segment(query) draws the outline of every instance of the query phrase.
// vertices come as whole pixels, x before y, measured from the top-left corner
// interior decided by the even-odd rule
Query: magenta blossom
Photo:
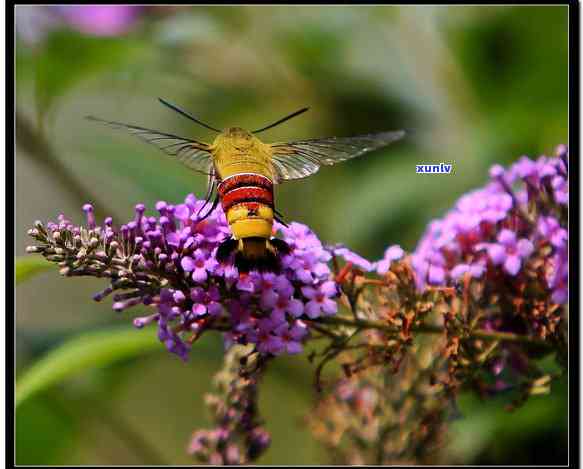
[[[343,245],[338,245],[332,248],[332,253],[336,256],[342,257],[346,262],[351,262],[355,266],[361,269],[366,272],[371,272],[374,268],[374,264],[369,261],[361,256],[351,251]]]
[[[136,5],[16,5],[15,12],[15,24],[18,37],[28,44],[36,44],[42,42],[51,31],[65,27],[69,27],[84,34],[95,36],[117,36],[127,33],[135,24],[143,12],[144,7]]]
[[[70,26],[84,33],[97,36],[116,36],[127,32],[137,19],[142,8],[140,6],[126,5],[64,5],[64,6],[54,6],[61,14]]]
[[[193,302],[192,311],[196,316],[202,316],[207,314],[211,316],[216,316],[220,314],[222,310],[222,307],[219,300],[221,299],[219,289],[215,286],[211,286],[206,292],[203,288],[197,287],[191,289],[190,296]],[[177,293],[181,293],[179,290]]]
[[[114,309],[121,312],[140,305],[156,309],[154,314],[140,315],[133,323],[138,328],[157,322],[159,339],[173,352],[186,360],[192,342],[207,329],[218,329],[224,332],[225,345],[253,343],[262,354],[297,353],[301,339],[299,319],[334,314],[339,293],[328,264],[332,257],[314,233],[304,225],[293,223],[288,227],[276,224],[293,251],[282,258],[282,272],[240,274],[232,264],[218,264],[215,255],[218,246],[230,233],[227,221],[221,208],[216,209],[202,222],[197,215],[203,203],[190,194],[182,204],[173,205],[160,200],[155,206],[158,216],[147,216],[144,204],[136,205],[134,218],[117,228],[109,217],[99,226],[90,203],[84,207],[86,226],[76,226],[63,216],[44,227],[41,223],[29,233],[42,244],[30,249],[64,261],[62,272],[66,275],[90,275],[111,278],[111,285],[93,297],[98,301],[122,288],[126,293],[114,295]]]
[[[301,353],[302,349],[302,340],[307,336],[308,332],[306,324],[301,321],[296,321],[294,325],[291,326],[287,323],[282,323],[279,327],[275,329],[275,333],[279,336],[283,344],[285,351],[289,354],[294,354]]]
[[[207,280],[209,272],[213,272],[218,265],[217,261],[207,252],[205,252],[201,249],[196,249],[193,253],[193,257],[187,256],[182,258],[181,265],[185,272],[192,272],[192,278],[195,282],[200,283],[204,282]]]
[[[516,275],[520,269],[524,260],[528,258],[534,249],[532,242],[524,238],[517,240],[515,233],[507,229],[503,229],[497,236],[498,243],[482,244],[475,246],[478,250],[483,248],[487,249],[488,255],[494,265],[503,265],[504,270],[511,275]]]
[[[292,297],[292,293],[277,293],[273,290],[264,293],[261,300],[261,306],[266,309],[272,309],[273,313],[284,319],[286,313],[290,314],[293,317],[300,317],[304,311],[304,306],[302,302]]]
[[[385,251],[383,259],[376,263],[376,270],[379,275],[385,275],[389,270],[392,262],[401,259],[405,254],[404,250],[400,246],[396,245],[393,245],[388,248]]]
[[[309,287],[302,287],[302,292],[305,297],[311,300],[306,304],[305,311],[308,316],[313,319],[323,315],[332,315],[336,313],[337,309],[337,303],[330,298],[338,295],[338,287],[333,281],[326,281],[317,288]]]
[[[481,188],[463,195],[452,209],[442,218],[431,222],[411,257],[418,290],[423,291],[427,285],[445,286],[456,283],[465,273],[474,278],[483,278],[485,273],[493,273],[498,270],[512,277],[521,277],[528,259],[541,253],[537,247],[548,242],[554,250],[545,262],[549,288],[559,290],[555,298],[567,299],[563,289],[565,273],[568,269],[566,252],[567,234],[566,221],[561,206],[568,203],[568,149],[563,144],[557,148],[555,157],[542,156],[535,161],[523,156],[508,169],[496,164],[490,170],[491,181]],[[389,263],[379,263],[381,274]]]
[[[258,329],[247,334],[248,340],[257,344],[258,351],[264,353],[269,353],[274,355],[278,355],[284,350],[284,343],[280,336],[273,333],[285,323],[269,318],[258,320]]]

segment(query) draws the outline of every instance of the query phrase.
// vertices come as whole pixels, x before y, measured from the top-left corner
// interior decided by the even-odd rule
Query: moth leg
[[[284,217],[279,211],[274,208],[273,209],[274,215],[274,219],[286,227],[289,227],[288,224],[284,221]]]
[[[210,203],[214,191],[216,186],[216,181],[214,167],[209,174],[208,178],[207,191],[204,204],[201,206],[197,213],[197,218],[203,210]],[[216,206],[215,204],[211,210],[212,211]]]
[[[219,201],[219,197],[217,194],[211,207],[203,217],[198,219],[197,222],[200,222],[204,220],[215,210],[218,205]],[[198,214],[197,212],[197,218],[201,211],[202,210],[199,210]],[[208,205],[206,201],[203,207],[207,205]]]

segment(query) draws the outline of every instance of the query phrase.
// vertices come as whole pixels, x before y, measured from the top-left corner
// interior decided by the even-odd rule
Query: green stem
[[[471,338],[481,339],[493,341],[498,340],[502,341],[522,343],[546,347],[552,347],[548,342],[541,339],[513,333],[497,331],[489,331],[477,329],[472,331]]]
[[[535,345],[548,348],[552,346],[547,342],[540,339],[523,335],[508,332],[490,331],[475,329],[470,334],[468,338],[473,339],[480,339],[490,341],[498,340],[499,341],[521,343]],[[344,317],[325,317],[310,321],[324,324],[341,325],[363,329],[376,329],[385,331],[391,333],[397,333],[401,330],[397,327],[389,325],[380,321],[357,319],[351,319]],[[445,329],[440,326],[422,324],[417,326],[414,326],[410,329],[415,332],[434,334],[441,334],[445,333]]]

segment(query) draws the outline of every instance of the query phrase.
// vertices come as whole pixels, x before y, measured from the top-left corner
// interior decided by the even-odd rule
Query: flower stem
[[[497,341],[524,343],[550,348],[551,344],[544,340],[537,338],[508,332],[496,331],[491,331],[479,329],[475,329],[469,334],[468,339],[480,339],[490,341]],[[392,333],[399,333],[399,328],[379,321],[356,319],[352,319],[344,317],[325,317],[310,321],[323,324],[340,325],[355,327],[362,329],[377,329]],[[440,326],[424,324],[412,326],[411,330],[419,333],[440,334],[445,333],[445,329]]]

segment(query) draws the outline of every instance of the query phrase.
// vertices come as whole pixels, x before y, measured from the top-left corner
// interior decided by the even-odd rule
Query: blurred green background
[[[522,155],[551,154],[557,144],[568,141],[568,8],[564,6],[480,7],[294,6],[93,7],[19,6],[16,10],[16,108],[17,114],[15,251],[22,256],[28,243],[26,231],[35,219],[54,219],[60,211],[81,222],[81,204],[90,201],[117,221],[129,220],[138,201],[150,207],[159,199],[178,204],[189,191],[202,196],[207,182],[138,140],[82,119],[89,114],[209,141],[213,134],[161,106],[155,97],[166,97],[213,126],[258,128],[306,105],[312,111],[262,135],[265,142],[348,135],[403,128],[412,130],[407,139],[374,154],[323,170],[313,177],[277,187],[278,206],[288,219],[308,224],[326,243],[342,242],[368,259],[380,259],[386,246],[397,243],[412,251],[430,219],[442,216],[461,194],[486,182],[488,168],[495,163],[508,164]],[[137,341],[133,350],[82,368],[83,346],[69,350],[62,361],[81,369],[23,400],[16,411],[17,464],[191,464],[185,451],[191,431],[209,423],[201,395],[211,390],[210,378],[219,366],[222,352],[219,337],[209,337],[194,346],[189,364],[182,363],[156,343],[155,330],[128,332],[131,314],[115,315],[109,301],[94,304],[90,295],[104,287],[103,281],[62,278],[53,270],[36,275],[16,287],[17,377],[56,346],[82,333],[104,331],[117,341],[113,351]],[[552,464],[567,463],[567,382],[559,382],[550,396],[535,397],[513,414],[503,411],[504,397],[484,403],[464,394],[459,403],[464,418],[453,422],[446,459],[453,464]],[[312,404],[311,366],[303,356],[279,359],[263,385],[261,406],[274,442],[259,464],[325,464],[326,456],[302,426],[302,417]],[[415,175],[416,163],[454,163],[452,175]]]

